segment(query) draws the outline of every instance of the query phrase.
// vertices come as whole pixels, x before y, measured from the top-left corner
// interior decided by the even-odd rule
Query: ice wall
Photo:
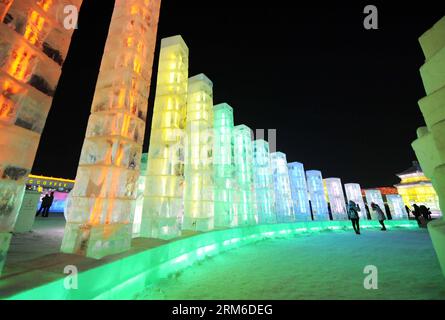
[[[298,162],[288,163],[288,169],[290,181],[292,197],[293,205],[294,209],[295,217],[297,221],[301,221],[312,220],[310,208],[309,203],[308,193],[305,172],[303,164]]]
[[[310,198],[313,217],[314,220],[329,220],[329,215],[328,208],[326,200],[321,172],[317,170],[306,170],[306,176],[309,195],[309,200]]]
[[[386,197],[387,203],[390,209],[391,216],[393,220],[404,219],[408,219],[408,218],[403,199],[400,195],[392,194],[390,195],[386,195]]]
[[[370,211],[371,219],[377,219],[377,216],[374,210],[372,209],[371,204],[374,203],[378,205],[382,211],[386,214],[384,203],[380,190],[374,189],[367,189],[369,190],[365,190],[365,192],[366,202]]]
[[[187,230],[202,231],[207,231],[213,229],[214,225],[213,166],[212,151],[213,147],[213,83],[203,74],[189,78],[187,104],[186,129],[185,158],[185,171],[184,212],[183,229]]]
[[[426,123],[426,127],[422,127],[417,130],[417,139],[411,144],[426,176],[431,179],[434,187],[439,197],[441,211],[445,213],[445,17],[444,17],[420,37],[419,41],[425,56],[425,63],[420,69],[422,79],[426,92],[426,96],[419,101],[419,105]],[[445,220],[442,216],[442,219],[429,223],[428,227],[444,276],[445,274]]]
[[[286,156],[283,152],[275,152],[270,154],[271,160],[272,174],[274,182],[275,198],[275,207],[277,218],[277,223],[284,223],[291,222],[295,221],[295,216],[292,198],[289,175]]]
[[[131,247],[132,224],[136,201],[140,162],[144,137],[147,108],[160,5],[160,0],[149,1],[141,0],[116,0],[97,82],[85,139],[82,150],[74,188],[67,203],[67,222],[61,250],[66,253],[73,253],[97,258],[124,251]]]
[[[183,214],[184,156],[184,133],[187,101],[188,79],[188,48],[180,35],[161,39],[161,45],[155,98],[148,155],[148,160],[140,236],[143,237],[169,239],[180,235],[180,220]]]
[[[347,220],[348,218],[346,210],[346,202],[345,197],[343,191],[341,179],[337,178],[327,178],[323,181],[325,181],[329,201],[333,220]]]
[[[234,159],[235,167],[236,189],[236,196],[235,201],[236,205],[237,225],[239,226],[252,225],[258,223],[258,218],[256,212],[254,187],[253,182],[253,154],[252,131],[250,128],[245,125],[238,125],[234,127]]]
[[[261,224],[277,223],[277,218],[275,210],[275,195],[269,149],[269,143],[262,139],[253,140],[253,163],[254,183],[256,207],[258,218],[258,222]]]
[[[231,227],[236,225],[235,190],[235,184],[236,186],[233,147],[234,139],[233,135],[234,125],[233,111],[232,107],[225,103],[214,106],[213,111],[213,169],[214,191],[214,223],[215,227]]]
[[[367,216],[366,209],[362,194],[360,185],[355,183],[344,184],[347,199],[348,203],[351,199],[353,201],[359,206],[360,210],[359,215],[361,219],[367,219]]]
[[[5,260],[11,235],[23,198],[26,178],[32,167],[39,142],[59,79],[62,66],[65,60],[71,39],[73,29],[66,29],[63,24],[64,15],[63,8],[67,3],[80,8],[82,0],[65,1],[61,0],[5,0],[0,3],[0,40],[0,84],[2,91],[0,98],[0,274]]]

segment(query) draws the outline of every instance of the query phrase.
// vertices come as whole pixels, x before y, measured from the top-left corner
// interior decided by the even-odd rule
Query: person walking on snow
[[[360,235],[360,231],[359,220],[360,218],[358,213],[360,210],[360,208],[354,201],[350,200],[348,204],[347,211],[348,216],[352,223],[353,228],[356,234]]]
[[[375,203],[371,203],[371,206],[375,213],[376,213],[377,217],[377,218],[379,222],[382,226],[382,231],[386,231],[386,227],[384,223],[384,220],[386,220],[385,214],[379,206],[379,205]]]

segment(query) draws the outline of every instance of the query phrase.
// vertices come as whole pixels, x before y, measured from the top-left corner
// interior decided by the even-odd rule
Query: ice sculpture
[[[369,190],[365,190],[365,195],[367,204],[370,211],[371,219],[376,219],[377,217],[376,213],[374,211],[371,207],[371,205],[373,202],[378,205],[383,212],[385,212],[385,208],[383,199],[380,190],[374,189],[367,189]]]
[[[270,154],[271,159],[272,175],[274,180],[275,200],[275,207],[277,218],[278,223],[295,222],[295,216],[292,198],[289,175],[286,156],[283,152],[275,152]]]
[[[169,239],[180,235],[180,220],[183,214],[184,156],[184,134],[187,98],[188,78],[188,48],[181,36],[174,36],[161,40],[161,46],[155,99],[148,156],[148,161],[140,237]]]
[[[356,183],[349,183],[344,185],[346,194],[347,201],[353,201],[359,206],[360,210],[359,215],[361,219],[367,219],[367,214],[365,205],[362,194],[360,185]]]
[[[293,204],[296,221],[300,221],[311,220],[311,215],[309,203],[307,186],[305,173],[303,164],[298,162],[293,162],[288,164],[288,168],[291,188]]]
[[[139,175],[139,168],[141,157],[150,84],[160,5],[160,0],[116,0],[97,82],[85,139],[82,150],[74,188],[67,202],[67,222],[61,250],[66,253],[73,253],[97,258],[124,251],[131,247],[132,225]]]
[[[390,210],[391,216],[393,220],[402,219],[408,219],[407,214],[402,196],[394,194],[389,194],[391,195],[386,195],[387,204],[388,204]]]
[[[185,157],[185,163],[184,172],[185,180],[184,203],[184,213],[183,230],[206,231],[210,230],[214,228],[213,165],[212,155],[213,143],[212,139],[213,133],[213,94],[212,90],[213,84],[204,74],[200,74],[189,79],[188,88],[186,126]]]
[[[54,0],[5,0],[0,3],[0,40],[0,84],[2,91],[0,98],[0,274],[5,259],[11,235],[21,204],[25,187],[25,181],[32,167],[42,131],[48,114],[70,43],[73,30],[66,29],[63,25],[63,6],[68,1]],[[82,0],[71,0],[69,4],[80,7]]]
[[[445,212],[445,17],[444,17],[420,37],[419,41],[425,56],[425,64],[420,68],[420,72],[427,96],[423,98],[419,101],[419,105],[426,123],[426,127],[422,127],[417,130],[418,139],[413,142],[412,146],[426,176],[431,179],[434,187],[439,197],[439,201],[442,212]],[[442,219],[428,223],[428,229],[434,246],[440,262],[443,274],[445,275],[445,219],[443,216]]]
[[[269,149],[269,143],[262,139],[253,140],[253,162],[254,184],[256,207],[258,218],[258,222],[261,224],[277,223],[277,218],[275,210],[275,195]]]
[[[213,107],[213,124],[214,128],[213,139],[213,169],[214,191],[214,223],[215,227],[231,227],[236,225],[236,215],[234,199],[235,197],[235,176],[233,150],[233,132],[234,128],[233,109],[226,102]]]
[[[140,169],[140,173],[139,178],[137,184],[138,184],[137,191],[137,196],[134,216],[133,220],[132,238],[140,237],[141,225],[143,208],[145,188],[146,175],[147,171],[148,153],[143,153],[141,157]]]
[[[309,200],[310,198],[313,217],[314,220],[329,220],[329,215],[328,208],[326,200],[321,172],[317,170],[306,170],[306,176],[309,195]]]
[[[326,178],[325,180],[327,191],[329,201],[333,220],[347,220],[348,218],[346,210],[346,203],[342,187],[341,179],[337,178]]]
[[[257,224],[258,220],[255,203],[255,195],[253,187],[253,157],[252,130],[245,125],[238,125],[234,127],[234,157],[236,186],[236,196],[235,201],[236,205],[237,225],[240,226]]]

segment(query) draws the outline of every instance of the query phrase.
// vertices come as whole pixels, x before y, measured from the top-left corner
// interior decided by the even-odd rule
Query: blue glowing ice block
[[[271,160],[272,173],[274,182],[275,198],[275,206],[277,217],[277,222],[280,223],[292,222],[295,221],[295,216],[292,198],[289,175],[288,171],[286,155],[280,152],[275,152],[270,154]]]
[[[406,219],[408,218],[403,199],[400,194],[392,194],[390,195],[386,195],[387,203],[390,209],[391,216],[393,220],[402,219]]]
[[[270,223],[276,223],[277,219],[275,209],[275,196],[271,164],[269,150],[269,143],[261,138],[253,142],[253,159],[254,181],[254,186],[256,198],[256,204],[259,223],[263,224]]]
[[[299,221],[311,220],[311,215],[309,203],[307,186],[305,173],[303,164],[298,162],[293,162],[288,164],[288,169],[291,189],[294,211],[296,220]]]
[[[346,210],[346,202],[343,191],[342,186],[341,179],[337,178],[328,178],[324,180],[326,185],[328,197],[331,209],[331,212],[333,220],[347,220],[348,218]]]
[[[309,193],[309,197],[311,202],[312,212],[314,220],[329,220],[329,215],[328,208],[326,200],[321,172],[317,170],[307,170],[306,173],[307,184]]]
[[[377,215],[375,211],[371,208],[371,203],[376,203],[385,214],[385,208],[383,199],[380,191],[376,189],[367,189],[369,190],[365,190],[366,201],[369,209],[370,210],[371,218],[373,219],[377,219]]]
[[[359,214],[360,218],[365,219],[367,219],[366,209],[362,194],[360,185],[356,183],[349,183],[344,185],[348,202],[352,200],[353,201],[359,206],[360,210]]]

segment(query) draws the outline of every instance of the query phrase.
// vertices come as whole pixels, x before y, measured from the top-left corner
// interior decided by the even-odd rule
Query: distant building
[[[412,166],[408,169],[396,175],[401,179],[401,182],[395,186],[402,197],[405,204],[411,208],[414,203],[419,204],[417,205],[423,204],[428,207],[433,211],[440,212],[439,201],[438,196],[433,187],[431,182],[424,174],[418,162],[413,160]]]

